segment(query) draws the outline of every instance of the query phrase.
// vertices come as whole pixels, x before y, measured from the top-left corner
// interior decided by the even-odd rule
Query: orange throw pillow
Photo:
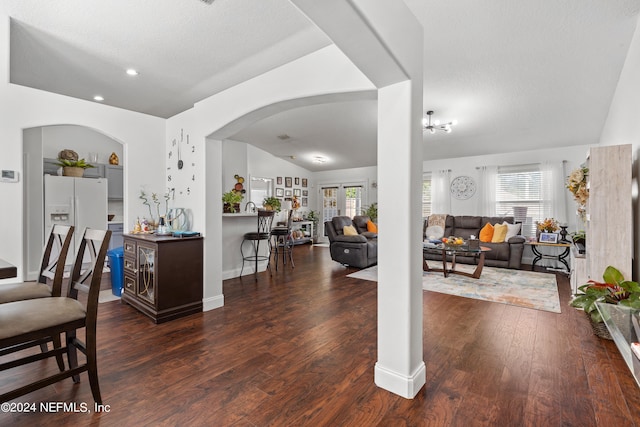
[[[480,231],[480,233],[479,238],[481,242],[491,242],[493,237],[494,229],[494,227],[489,223],[487,223]]]
[[[374,233],[378,233],[378,230],[377,225],[370,220],[367,223],[367,231],[370,232]]]

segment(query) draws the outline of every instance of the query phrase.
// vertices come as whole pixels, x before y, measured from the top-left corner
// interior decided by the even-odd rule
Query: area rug
[[[556,277],[552,274],[499,268],[484,267],[480,279],[474,279],[454,274],[444,279],[442,272],[423,272],[423,289],[430,291],[493,302],[501,303],[557,313],[561,313]],[[348,275],[347,277],[373,281],[377,281],[377,265]],[[455,269],[472,272],[475,266],[458,264]],[[430,262],[430,266],[437,268],[438,264]]]

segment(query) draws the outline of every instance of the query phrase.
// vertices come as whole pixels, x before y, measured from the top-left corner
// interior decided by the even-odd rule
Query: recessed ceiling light
[[[126,73],[131,76],[135,76],[139,75],[139,72],[137,70],[133,69],[128,69],[127,68]]]
[[[98,102],[104,101],[104,98],[102,96],[98,95],[97,95],[92,98],[96,101],[100,101]]]

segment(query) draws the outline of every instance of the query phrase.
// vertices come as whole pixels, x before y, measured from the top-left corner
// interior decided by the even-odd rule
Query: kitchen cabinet
[[[123,167],[118,165],[104,165],[105,177],[108,181],[108,199],[113,200],[123,200]]]
[[[124,234],[124,291],[122,295],[122,302],[127,303],[149,317],[156,323],[161,323],[202,311],[203,285],[203,237],[176,238],[171,236],[159,236],[147,234]]]

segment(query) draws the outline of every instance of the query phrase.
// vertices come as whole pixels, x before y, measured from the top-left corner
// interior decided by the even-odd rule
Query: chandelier
[[[452,132],[451,126],[457,124],[457,121],[455,120],[445,123],[440,123],[440,121],[436,120],[432,122],[432,116],[435,112],[431,110],[426,112],[428,118],[423,118],[422,125],[423,123],[423,131],[428,130],[432,135],[438,130],[448,133]]]

